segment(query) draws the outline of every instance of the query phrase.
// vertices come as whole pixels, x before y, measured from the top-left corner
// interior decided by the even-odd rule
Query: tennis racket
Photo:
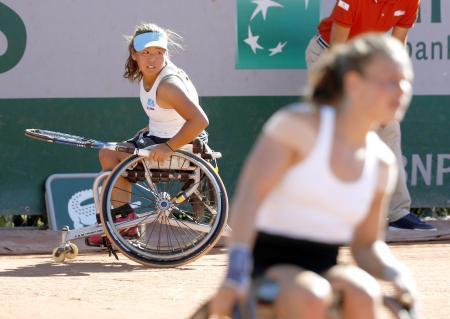
[[[63,133],[46,130],[36,129],[25,129],[25,136],[38,140],[47,142],[52,143],[70,145],[78,147],[86,148],[101,149],[107,149],[115,151],[138,155],[141,156],[147,156],[151,153],[149,149],[139,149],[130,144],[110,142],[105,142],[74,135]]]

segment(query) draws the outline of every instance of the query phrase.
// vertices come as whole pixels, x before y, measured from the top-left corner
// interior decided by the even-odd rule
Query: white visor
[[[148,33],[143,33],[136,36],[133,40],[133,46],[136,51],[139,52],[149,47],[159,47],[164,49],[167,50],[167,39],[165,35],[159,32],[146,32]]]

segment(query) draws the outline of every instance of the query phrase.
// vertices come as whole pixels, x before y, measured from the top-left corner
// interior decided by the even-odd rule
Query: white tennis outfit
[[[148,135],[163,138],[172,138],[181,128],[185,122],[184,118],[181,117],[176,110],[163,108],[158,105],[156,97],[159,84],[164,80],[170,77],[174,76],[178,78],[183,82],[186,95],[193,101],[198,104],[199,100],[197,92],[194,86],[186,74],[183,70],[175,66],[172,62],[168,60],[166,65],[159,74],[150,90],[146,91],[143,84],[143,80],[140,81],[140,100],[143,108],[149,118],[149,131]]]
[[[378,173],[380,153],[383,158],[387,158],[394,163],[395,157],[374,132],[369,132],[366,137],[366,150],[364,167],[360,178],[355,181],[347,182],[339,180],[331,170],[330,163],[332,144],[335,128],[335,110],[330,107],[322,107],[320,113],[320,129],[314,146],[307,158],[290,168],[280,182],[261,205],[257,221],[257,230],[267,234],[276,235],[328,244],[348,244],[352,238],[355,228],[366,216],[371,205],[379,177]],[[264,127],[265,133],[276,139],[287,138],[280,132],[288,127],[295,127],[295,117],[289,117],[286,111],[281,111],[273,117]],[[301,136],[291,132],[290,136],[291,144],[296,142],[301,143]],[[292,110],[300,110],[302,105],[296,105]]]

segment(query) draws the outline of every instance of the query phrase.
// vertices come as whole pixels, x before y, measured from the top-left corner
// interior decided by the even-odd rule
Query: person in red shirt
[[[420,0],[337,0],[330,16],[322,20],[318,26],[318,32],[310,42],[306,51],[306,61],[309,69],[325,51],[331,46],[345,42],[358,35],[371,32],[390,32],[393,37],[406,44],[408,32],[413,26],[417,18]],[[390,229],[436,230],[433,226],[422,221],[410,212],[411,200],[406,183],[406,175],[404,170],[400,170],[398,183],[390,204],[388,217]],[[395,154],[401,167],[403,162],[401,148],[401,130],[398,122],[392,122],[379,129],[377,133]]]
[[[357,35],[368,32],[387,32],[392,30],[392,36],[405,43],[409,29],[411,29],[416,21],[419,4],[419,0],[338,0],[331,15],[320,22],[318,28],[318,32],[325,42],[331,45],[344,42],[352,38]]]

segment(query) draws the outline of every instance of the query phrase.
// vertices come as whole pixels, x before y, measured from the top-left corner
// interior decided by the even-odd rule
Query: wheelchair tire
[[[100,217],[102,226],[113,247],[129,258],[143,265],[151,267],[174,267],[189,263],[207,253],[216,243],[225,227],[228,213],[228,197],[222,181],[211,165],[203,159],[191,153],[179,149],[171,156],[170,160],[161,164],[153,162],[146,158],[133,155],[126,159],[115,168],[105,182],[101,197],[101,208]],[[127,204],[127,211],[131,206],[133,213],[133,218],[127,219],[128,214],[119,219],[115,208],[112,214],[112,203],[117,205],[117,200],[113,200],[113,192],[129,192],[130,200]],[[131,175],[134,179],[134,183],[129,183],[128,189],[117,186],[118,182]],[[124,223],[134,219],[140,219],[137,225],[126,228]]]

